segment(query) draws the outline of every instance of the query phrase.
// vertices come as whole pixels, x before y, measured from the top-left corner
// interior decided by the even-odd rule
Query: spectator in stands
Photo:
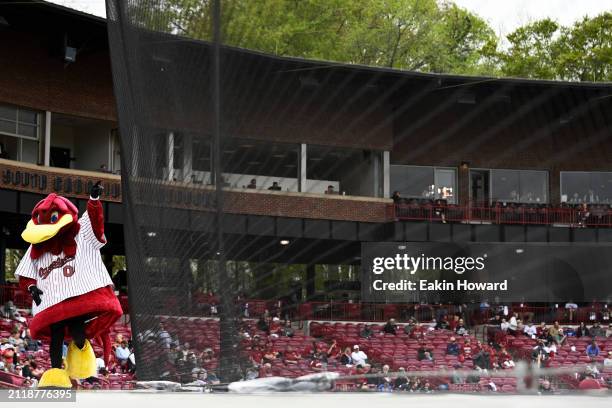
[[[606,333],[606,330],[600,325],[599,321],[595,321],[593,325],[589,330],[590,335],[594,338],[597,337],[605,337]]]
[[[506,348],[502,346],[498,354],[498,362],[499,366],[503,369],[507,369],[514,368],[515,364],[511,355],[506,349]]]
[[[334,339],[331,344],[326,353],[329,359],[330,358],[338,358],[342,353],[342,351],[336,340]]]
[[[492,368],[491,360],[489,351],[487,348],[483,347],[474,355],[473,359],[474,367],[480,371],[484,371],[489,370]]]
[[[335,189],[333,185],[328,185],[327,189],[325,190],[324,194],[331,195],[337,195],[338,193]]]
[[[353,365],[353,362],[350,347],[345,347],[344,351],[340,357],[340,363],[344,365],[349,366]]]
[[[270,363],[280,357],[280,353],[274,349],[274,347],[272,343],[268,343],[267,347],[263,355],[263,362],[266,363]]]
[[[457,321],[457,322],[454,329],[455,333],[460,336],[466,336],[468,333],[468,331],[464,323],[464,320],[461,318],[460,317]]]
[[[121,345],[116,348],[115,351],[115,357],[118,363],[122,366],[127,366],[127,362],[128,358],[131,353],[128,347],[128,343],[124,340]]]
[[[298,353],[291,346],[287,346],[286,350],[284,354],[284,360],[285,364],[290,365],[296,365],[299,363],[300,357]]]
[[[374,333],[371,329],[370,325],[366,324],[365,324],[362,331],[360,333],[360,337],[368,339],[367,338],[373,337]]]
[[[510,326],[509,322],[504,318],[502,318],[501,321],[500,325],[500,329],[504,332],[507,332]]]
[[[444,316],[442,316],[436,324],[435,328],[439,330],[448,330],[449,326],[449,323],[445,314]]]
[[[447,355],[453,355],[458,356],[460,353],[460,347],[458,343],[456,342],[456,338],[454,337],[450,337],[450,341],[447,345],[446,352]]]
[[[316,371],[326,371],[327,369],[327,357],[325,353],[317,350],[313,354],[310,361],[309,366],[312,369]]]
[[[523,333],[527,336],[533,339],[535,339],[537,334],[537,327],[530,321],[529,320],[525,326],[524,325]]]
[[[549,380],[543,380],[540,384],[539,389],[539,393],[542,394],[553,393],[554,391]]]
[[[170,335],[165,329],[165,328],[164,324],[160,322],[159,324],[159,328],[157,334],[157,338],[159,342],[163,347],[170,348],[171,342],[172,344],[172,339]],[[123,339],[121,336],[121,340],[123,341]]]
[[[598,357],[601,351],[595,339],[593,337],[593,339],[589,345],[586,349],[586,355],[592,359]]]
[[[555,321],[552,327],[550,327],[548,333],[551,338],[559,345],[562,345],[566,339],[566,335],[564,337],[563,330],[560,326],[558,321]]]
[[[269,377],[273,377],[274,375],[272,371],[272,366],[270,363],[266,363],[261,365],[259,374],[259,378]]]
[[[392,318],[388,320],[383,329],[383,332],[386,334],[391,334],[396,335],[397,333],[397,325],[395,319]]]
[[[276,181],[274,181],[272,185],[272,186],[269,187],[268,190],[275,191],[281,191],[282,189],[278,182]]]
[[[603,364],[605,368],[612,368],[612,351],[608,351],[607,356],[604,360]]]
[[[284,325],[282,329],[280,334],[283,336],[288,337],[293,337],[294,335],[294,329],[292,328],[292,324],[290,320],[286,320]]]
[[[281,325],[280,320],[278,317],[274,317],[269,324],[269,330],[268,332],[270,336],[278,337],[281,333],[282,328]]]
[[[416,320],[414,318],[410,318],[408,322],[404,327],[404,333],[410,336],[411,336],[413,332],[417,326]]]
[[[420,346],[417,351],[417,358],[419,361],[426,360],[433,361],[434,358],[432,349],[425,346],[425,343],[421,343]]]
[[[9,338],[9,343],[13,345],[17,351],[22,353],[25,352],[25,343],[23,339],[21,337],[19,332],[17,328],[11,333],[11,335]]]
[[[405,391],[409,390],[409,380],[408,378],[404,367],[399,367],[397,376],[393,382],[391,383],[393,384],[392,388],[398,391]]]
[[[39,346],[40,346],[38,341],[31,338],[30,332],[30,328],[27,328],[22,331],[21,338],[23,339],[25,346],[25,350],[28,351],[35,352],[39,350]]]
[[[254,177],[246,187],[248,189],[256,189],[257,187],[256,180]]]
[[[267,319],[262,315],[258,320],[256,324],[257,330],[269,333],[269,325]]]
[[[545,322],[541,322],[540,326],[537,329],[537,338],[539,339],[546,340],[548,337],[548,329]]]
[[[575,333],[576,337],[589,337],[590,335],[589,331],[587,327],[584,322],[580,322],[579,326],[576,328]]]
[[[508,327],[507,332],[512,335],[516,335],[518,331],[518,314],[515,312],[513,312],[508,323]]]
[[[395,204],[401,203],[402,202],[402,198],[400,192],[396,190],[392,193],[392,197],[391,197]]]
[[[368,358],[367,354],[365,352],[361,351],[359,345],[354,345],[353,347],[353,351],[351,355],[352,360],[354,365],[358,367],[362,367],[366,365]]]

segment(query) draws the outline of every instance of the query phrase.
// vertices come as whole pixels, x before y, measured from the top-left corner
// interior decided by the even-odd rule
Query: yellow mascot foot
[[[72,341],[69,346],[65,362],[66,362],[66,370],[70,378],[77,379],[85,379],[96,375],[96,358],[92,347],[89,341],[85,339],[85,344],[81,350]]]
[[[72,388],[72,384],[70,380],[69,376],[66,370],[57,368],[52,368],[44,372],[38,384],[38,388]]]

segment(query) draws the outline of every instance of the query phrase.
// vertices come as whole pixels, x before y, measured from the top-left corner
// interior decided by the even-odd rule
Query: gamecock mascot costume
[[[92,188],[86,211],[79,220],[77,208],[66,198],[51,194],[37,204],[31,213],[31,218],[22,234],[22,238],[31,244],[16,271],[21,289],[30,293],[33,299],[33,318],[29,325],[32,338],[50,342],[51,368],[44,373],[38,387],[68,388],[72,386],[70,379],[83,379],[96,375],[96,363],[93,349],[88,339],[98,338],[102,340],[107,364],[110,353],[109,329],[122,314],[122,310],[114,291],[112,282],[100,255],[100,249],[105,245],[103,207],[99,200],[102,187],[99,181]],[[71,340],[66,357],[63,362],[63,343],[65,338]]]

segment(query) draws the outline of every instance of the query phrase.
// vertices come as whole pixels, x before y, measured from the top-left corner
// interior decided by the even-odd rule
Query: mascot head
[[[59,255],[63,251],[66,256],[74,256],[76,252],[76,244],[75,239],[80,227],[78,221],[78,210],[69,200],[65,198],[52,193],[38,203],[34,208],[32,212],[31,218],[22,234],[22,238],[27,242],[32,244],[31,256],[34,260],[46,252],[50,252],[55,255]]]

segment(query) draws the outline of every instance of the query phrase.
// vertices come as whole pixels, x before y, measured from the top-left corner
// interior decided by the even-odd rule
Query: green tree
[[[556,45],[558,51],[557,74],[560,79],[578,81],[612,81],[612,12],[606,12],[590,19],[585,17],[571,27],[564,27]]]
[[[502,65],[502,73],[507,76],[526,78],[555,79],[557,74],[555,64],[558,57],[557,47],[555,45],[555,35],[559,34],[560,25],[550,19],[543,19],[526,25],[519,28],[507,36],[510,46],[508,50],[500,54],[500,58]]]

